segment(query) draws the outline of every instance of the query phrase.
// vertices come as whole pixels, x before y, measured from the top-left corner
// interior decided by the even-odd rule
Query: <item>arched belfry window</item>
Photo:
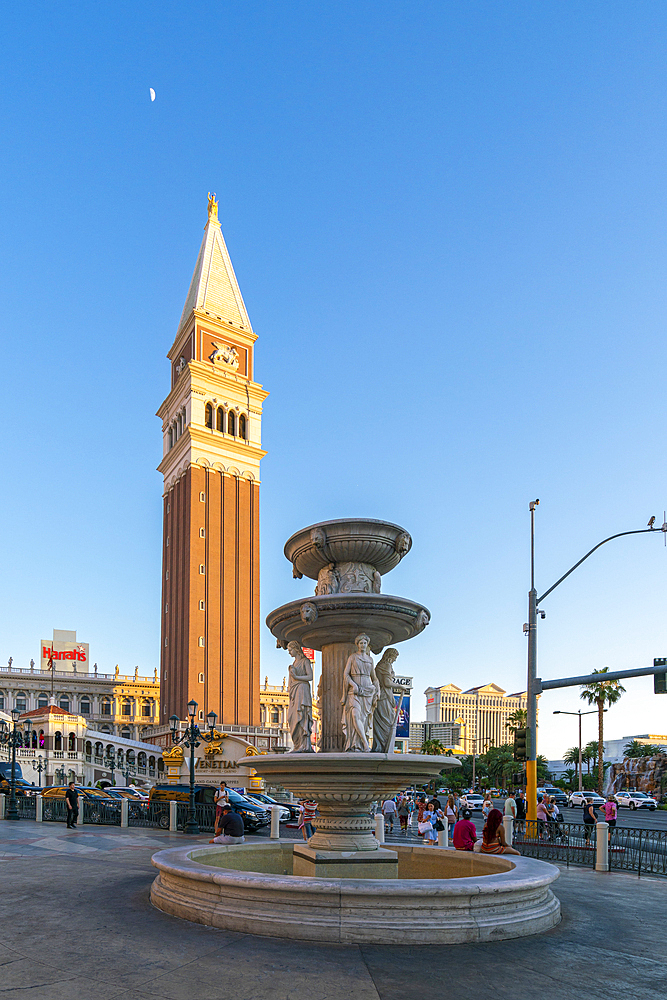
[[[246,439],[247,437],[247,423],[245,415],[241,414],[239,417],[239,437]]]
[[[170,426],[168,433],[168,444],[170,450],[173,446],[174,440],[173,430]]]
[[[227,429],[228,433],[232,435],[236,435],[236,416],[234,412],[230,411],[228,414],[228,424]]]
[[[207,402],[205,409],[205,427],[213,429],[213,408],[211,404]]]
[[[224,433],[225,425],[224,427],[225,419],[225,415],[223,407],[219,407],[217,411],[217,430]]]

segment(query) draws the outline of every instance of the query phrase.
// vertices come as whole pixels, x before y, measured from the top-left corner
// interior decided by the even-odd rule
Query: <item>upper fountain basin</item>
[[[329,564],[358,563],[370,565],[382,575],[394,569],[411,548],[412,540],[408,532],[398,525],[371,518],[347,518],[322,522],[300,529],[289,538],[284,547],[285,556],[293,565],[296,575],[306,576],[316,580],[320,571]]]

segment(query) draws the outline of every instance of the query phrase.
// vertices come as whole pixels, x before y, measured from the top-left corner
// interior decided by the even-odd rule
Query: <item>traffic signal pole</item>
[[[603,540],[591,549],[545,592],[539,598],[535,587],[534,564],[534,522],[535,510],[539,503],[539,499],[529,503],[531,523],[531,586],[528,597],[528,622],[524,629],[528,636],[527,677],[527,712],[528,748],[526,764],[526,815],[528,820],[537,820],[537,778],[536,771],[537,749],[537,697],[545,689],[591,683],[600,679],[598,675],[575,678],[567,678],[542,682],[537,675],[537,614],[546,615],[538,610],[540,603],[601,546],[616,538],[642,533],[654,533],[663,532],[667,541],[667,517],[660,528],[653,528],[651,519],[648,528],[614,534]],[[642,668],[632,671],[610,672],[604,675],[604,680],[611,680],[651,673],[658,674],[660,669],[652,668]]]
[[[529,821],[537,820],[537,778],[536,769],[537,747],[537,598],[534,574],[534,525],[535,511],[540,499],[529,503],[531,524],[531,586],[528,597],[528,653],[527,676],[527,719],[528,741],[526,765],[526,816]]]

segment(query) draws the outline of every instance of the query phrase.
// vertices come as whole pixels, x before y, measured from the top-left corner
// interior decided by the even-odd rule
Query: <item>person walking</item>
[[[455,849],[461,851],[473,851],[477,836],[476,828],[474,824],[471,820],[471,813],[469,809],[463,809],[460,818],[454,827],[452,841]]]
[[[511,816],[513,820],[517,820],[517,808],[516,801],[511,791],[505,800],[504,807],[504,816]]]
[[[407,832],[408,820],[410,815],[408,798],[403,795],[399,801],[397,810],[399,821],[401,832]]]
[[[480,853],[491,854],[503,854],[518,855],[521,853],[507,844],[502,823],[503,815],[499,809],[492,808],[487,818],[483,832]]]
[[[435,810],[433,802],[430,802],[427,807],[423,815],[423,819],[419,824],[419,832],[424,836],[424,845],[429,846],[433,844],[437,841],[437,834],[434,827],[436,820]]]
[[[617,804],[611,791],[607,794],[604,809],[605,820],[609,827],[608,836],[609,844],[611,841],[612,830],[615,828],[617,819]]]
[[[537,815],[537,833],[540,839],[543,833],[548,839],[548,830],[549,814],[547,808],[546,796],[542,795],[538,798],[536,817]]]
[[[67,828],[72,829],[76,827],[79,812],[78,803],[78,793],[75,786],[75,781],[70,781],[65,796],[67,815]]]
[[[483,803],[482,809],[483,817],[485,821],[488,819],[489,814],[493,808],[493,804],[490,792],[487,791],[484,798]]]
[[[314,835],[315,829],[314,823],[317,810],[317,803],[312,800],[302,800],[301,805],[301,817],[299,827],[302,831],[305,842]]]
[[[233,811],[229,803],[226,803],[222,808],[222,815],[220,819],[216,824],[214,838],[209,843],[233,845],[245,843],[245,831],[243,818],[237,813]]]
[[[595,827],[597,820],[597,813],[593,802],[593,798],[590,796],[585,799],[583,806],[583,813],[584,833],[586,845],[590,846],[591,833]]]
[[[515,799],[516,807],[516,823],[517,833],[523,834],[525,828],[526,810],[526,804],[523,789],[520,789]]]
[[[383,802],[382,811],[384,818],[385,829],[389,826],[389,832],[393,833],[394,819],[397,813],[396,804],[393,798],[388,798]]]
[[[215,819],[214,825],[217,825],[222,815],[224,805],[229,804],[229,796],[225,780],[221,781],[219,788],[215,791],[214,800],[216,806]]]
[[[423,836],[423,831],[420,830],[420,827],[424,819],[424,813],[425,815],[427,805],[425,796],[421,795],[417,802],[417,818],[418,836]]]
[[[456,808],[454,796],[451,793],[448,797],[445,812],[449,826],[453,828],[458,819],[458,814]]]

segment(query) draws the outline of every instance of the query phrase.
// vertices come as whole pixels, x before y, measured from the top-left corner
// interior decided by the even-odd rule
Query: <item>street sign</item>
[[[654,694],[667,694],[667,670],[664,672],[654,674]],[[654,658],[653,665],[656,667],[664,666],[667,668],[667,658]]]

